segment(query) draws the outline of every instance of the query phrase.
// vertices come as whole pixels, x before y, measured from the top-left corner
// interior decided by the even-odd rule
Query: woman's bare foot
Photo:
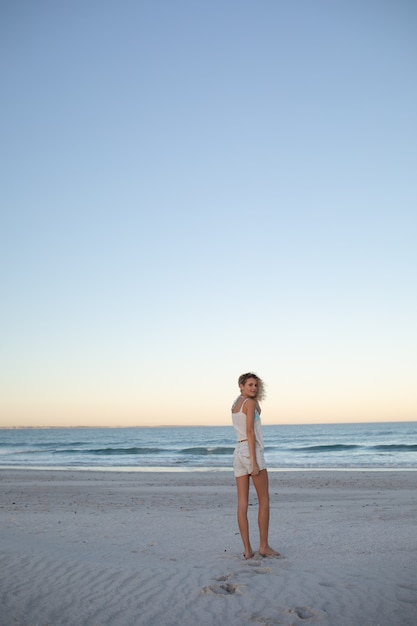
[[[253,558],[254,554],[252,550],[251,550],[247,552],[243,552],[245,553],[243,555],[246,560]]]
[[[268,545],[267,545],[265,549],[259,549],[259,555],[263,557],[281,557],[282,555],[278,552],[274,550]]]

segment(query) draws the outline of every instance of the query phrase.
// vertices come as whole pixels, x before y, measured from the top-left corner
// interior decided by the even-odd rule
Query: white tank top
[[[233,425],[235,429],[238,441],[242,440],[247,439],[247,432],[246,428],[247,418],[246,414],[242,410],[247,398],[243,402],[238,412],[233,412],[233,409],[239,399],[239,397],[235,402],[232,408],[232,419]],[[254,427],[256,443],[258,445],[263,449],[264,445],[260,416],[258,410],[255,410]]]

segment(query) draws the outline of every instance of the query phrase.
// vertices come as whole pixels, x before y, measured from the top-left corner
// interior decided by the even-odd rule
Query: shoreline
[[[233,467],[217,467],[213,466],[201,467],[194,467],[144,466],[139,467],[119,466],[110,467],[102,466],[55,466],[51,467],[45,466],[20,466],[0,465],[0,472],[26,471],[61,472],[80,472],[117,473],[125,474],[130,473],[181,474],[194,473],[215,474],[222,473],[233,474]],[[361,472],[417,472],[417,467],[287,467],[275,468],[267,467],[269,474],[292,472]]]
[[[407,471],[325,471],[315,470],[270,472],[271,518],[269,543],[286,557],[281,559],[255,557],[247,561],[242,558],[242,547],[237,527],[235,482],[232,471],[208,472],[114,472],[15,468],[0,472],[0,546],[2,626],[40,626],[46,624],[89,626],[176,626],[215,626],[223,622],[232,626],[321,624],[325,626],[393,626],[417,623],[417,550],[415,540],[417,501],[414,474]],[[257,502],[254,487],[250,487],[249,516],[253,549],[257,548]]]

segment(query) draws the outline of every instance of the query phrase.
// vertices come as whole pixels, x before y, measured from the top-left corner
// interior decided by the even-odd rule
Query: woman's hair
[[[240,375],[238,381],[239,388],[244,385],[248,379],[253,378],[257,381],[258,385],[258,392],[256,398],[261,402],[264,400],[266,395],[265,390],[265,385],[261,378],[255,374],[250,372]]]

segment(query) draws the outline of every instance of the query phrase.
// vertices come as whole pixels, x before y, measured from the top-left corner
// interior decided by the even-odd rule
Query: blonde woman
[[[240,394],[232,406],[232,419],[237,437],[237,442],[233,457],[233,466],[236,480],[238,501],[237,510],[237,520],[244,548],[244,558],[249,559],[254,556],[250,541],[248,517],[248,508],[250,477],[251,477],[257,493],[259,505],[258,515],[259,537],[259,554],[264,557],[273,556],[277,557],[281,555],[271,548],[268,543],[269,521],[270,512],[268,475],[265,463],[263,449],[263,438],[260,417],[261,409],[259,403],[264,397],[264,385],[262,381],[256,374],[248,373],[241,375],[238,380]]]

